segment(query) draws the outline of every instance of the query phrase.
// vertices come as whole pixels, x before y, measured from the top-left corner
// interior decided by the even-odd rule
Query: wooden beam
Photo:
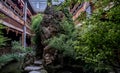
[[[9,32],[10,28],[8,27],[6,29],[7,31],[7,35]]]
[[[13,29],[18,30],[18,31],[23,33],[23,29],[21,29],[11,24],[9,24],[9,23],[4,21],[0,19],[0,23],[1,23],[6,26]],[[28,35],[32,35],[32,34],[26,31],[26,32]]]
[[[8,16],[12,18],[16,21],[22,24],[23,25],[24,25],[24,21],[19,17],[14,14],[14,12],[13,12],[5,6],[0,2],[0,11],[4,13]]]
[[[24,33],[22,33],[21,41],[22,45],[23,47],[24,45]]]
[[[3,25],[4,25],[17,30],[23,32],[23,30],[11,24],[9,24],[9,23],[2,20],[1,20]]]
[[[18,36],[18,31],[14,31],[16,32],[16,36]]]

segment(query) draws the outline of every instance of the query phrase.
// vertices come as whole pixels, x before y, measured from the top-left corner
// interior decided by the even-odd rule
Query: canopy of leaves
[[[119,64],[120,58],[119,60],[119,55],[116,54],[120,51],[120,44],[119,46],[120,40],[120,23],[119,18],[120,20],[120,15],[119,10],[120,12],[120,6],[118,1],[117,3],[117,0],[112,2],[109,0],[105,0],[107,1],[98,1],[95,3],[95,7],[96,9],[94,10],[91,18],[87,20],[87,18],[84,22],[83,26],[80,30],[79,36],[77,41],[74,42],[77,44],[75,47],[78,57],[77,55],[77,60],[78,58],[84,60],[86,63],[88,63],[93,66],[87,66],[93,68],[93,72],[98,72],[96,73],[113,68],[120,67],[120,62]],[[108,7],[107,10],[105,8],[111,3],[113,3],[111,8]]]

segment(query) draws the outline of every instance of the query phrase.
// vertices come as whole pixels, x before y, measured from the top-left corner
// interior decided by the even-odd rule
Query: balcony
[[[21,10],[10,0],[1,0],[4,4],[5,6],[9,8],[17,15],[21,17],[23,17],[23,15],[22,10]]]
[[[73,16],[81,9],[84,3],[80,4],[77,4],[72,8],[70,12],[71,12]]]
[[[24,15],[22,11],[22,9],[19,9],[16,4],[13,3],[12,0],[1,0],[0,3],[0,11],[4,12],[3,13],[16,21],[21,24],[24,25],[23,15]],[[30,18],[31,17],[27,16],[27,20],[26,24],[28,25],[26,25],[30,30],[30,26],[31,22],[30,23]]]
[[[22,10],[21,12],[19,8],[18,10],[18,7],[10,0],[1,0],[0,5],[0,11],[3,11],[1,12],[6,13],[4,14],[12,18],[23,25],[24,25],[24,22],[22,18],[23,16]]]

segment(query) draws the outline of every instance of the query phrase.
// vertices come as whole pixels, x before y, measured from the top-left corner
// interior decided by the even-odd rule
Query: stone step
[[[34,61],[34,64],[37,65],[42,65],[42,60],[38,60]]]
[[[43,68],[43,66],[26,66],[24,70],[27,71],[35,71],[39,70]]]
[[[43,69],[39,71],[42,73],[49,73],[44,69]]]
[[[39,71],[31,71],[28,73],[42,73]]]

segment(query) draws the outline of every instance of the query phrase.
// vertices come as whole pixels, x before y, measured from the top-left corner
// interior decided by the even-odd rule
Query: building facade
[[[27,0],[0,0],[0,14],[4,15],[4,17],[0,17],[0,23],[6,27],[3,31],[5,37],[8,37],[10,39],[9,43],[10,45],[12,41],[20,41],[22,43],[23,47],[24,45],[29,46],[31,45],[31,40],[30,42],[31,38],[31,34],[32,35],[30,26],[31,24],[31,16],[35,14],[35,13],[32,8],[29,2],[26,3],[28,4],[25,4],[25,1]],[[24,6],[26,5],[26,7]]]
[[[76,25],[77,26],[81,26],[82,25],[82,21],[81,23],[78,19],[81,14],[85,16],[87,18],[89,18],[92,13],[91,4],[90,2],[85,2],[81,3],[77,3],[72,5],[72,7],[70,7],[70,13],[74,16],[72,18]],[[82,14],[83,13],[85,14]]]

